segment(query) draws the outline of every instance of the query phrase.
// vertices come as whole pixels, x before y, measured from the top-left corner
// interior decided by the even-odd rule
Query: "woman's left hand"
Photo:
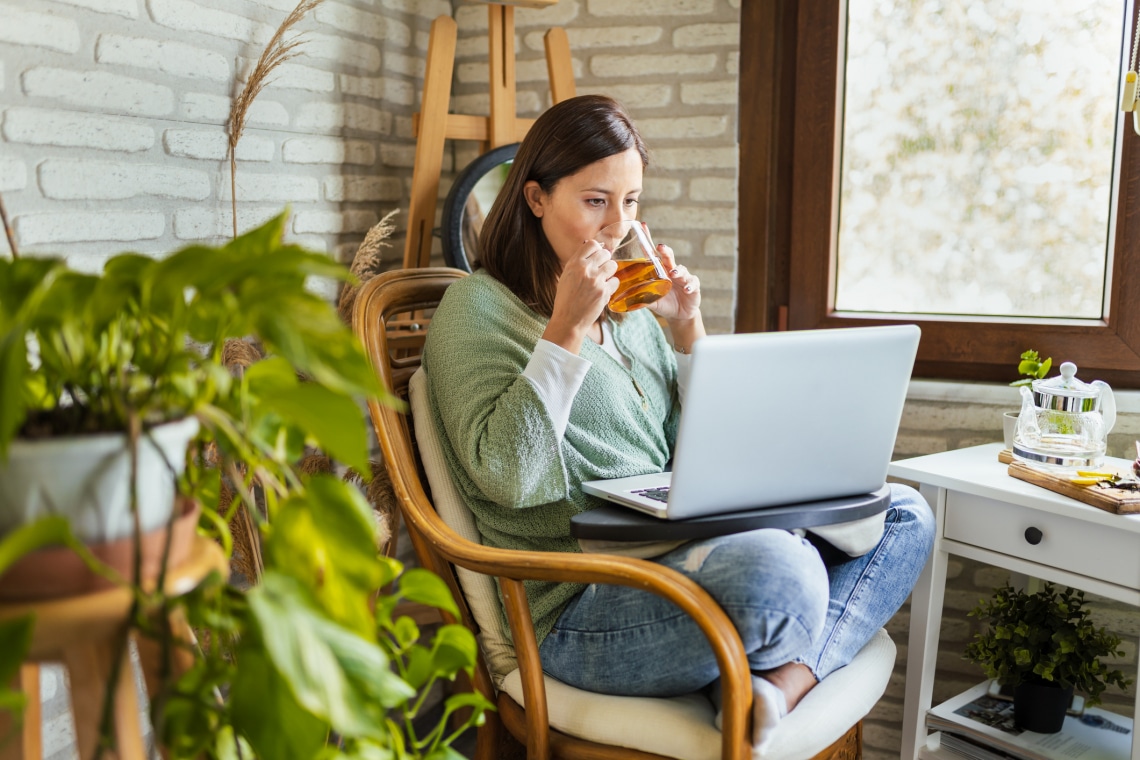
[[[668,321],[688,321],[700,316],[701,291],[699,279],[685,267],[677,264],[672,249],[660,243],[657,247],[657,253],[672,285],[670,292],[652,304],[648,308]]]

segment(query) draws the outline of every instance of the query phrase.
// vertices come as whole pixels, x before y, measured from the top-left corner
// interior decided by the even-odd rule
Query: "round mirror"
[[[441,222],[442,252],[447,265],[470,272],[479,256],[478,241],[483,222],[504,183],[518,148],[518,143],[511,143],[494,149],[481,155],[473,161],[456,177],[443,206]]]

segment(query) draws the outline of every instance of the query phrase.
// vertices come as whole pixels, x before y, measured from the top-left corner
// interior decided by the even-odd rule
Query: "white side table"
[[[938,528],[934,550],[915,587],[912,599],[904,709],[902,758],[914,760],[926,740],[925,715],[931,705],[948,558],[952,554],[1090,592],[1140,607],[1140,515],[1115,515],[1009,476],[1006,465],[997,461],[1002,444],[986,445],[893,462],[889,471],[891,476],[920,483],[920,491],[935,512]],[[1140,760],[1140,740],[1134,732],[1131,758]],[[1128,460],[1110,459],[1107,464],[1127,468]],[[1138,699],[1133,725],[1140,729],[1140,703]]]

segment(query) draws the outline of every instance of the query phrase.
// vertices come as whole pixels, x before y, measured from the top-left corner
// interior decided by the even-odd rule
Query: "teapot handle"
[[[1099,380],[1095,380],[1091,384],[1096,387],[1100,388],[1102,401],[1101,408],[1105,437],[1110,432],[1115,423],[1117,414],[1114,396],[1111,387],[1103,381]]]
[[[1022,402],[1016,428],[1015,441],[1019,443],[1035,442],[1040,439],[1041,434],[1032,393],[1028,386],[1021,386],[1020,391]]]

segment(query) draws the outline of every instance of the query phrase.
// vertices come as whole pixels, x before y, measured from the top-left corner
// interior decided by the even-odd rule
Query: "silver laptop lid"
[[[920,336],[917,325],[892,326],[707,336],[696,343],[676,449],[668,512],[669,519],[869,493],[884,485]]]

